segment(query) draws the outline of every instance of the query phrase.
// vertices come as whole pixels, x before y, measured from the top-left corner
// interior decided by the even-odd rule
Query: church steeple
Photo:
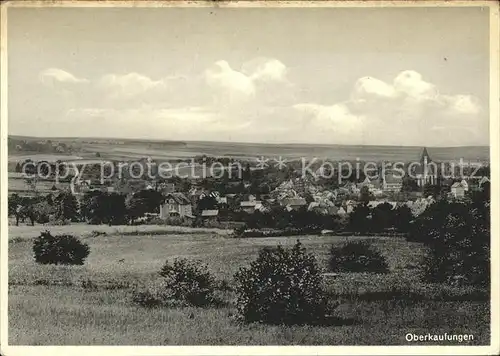
[[[429,163],[432,161],[430,157],[426,148],[425,146],[422,151],[421,157],[420,160],[421,163],[424,164],[424,162],[428,164]]]

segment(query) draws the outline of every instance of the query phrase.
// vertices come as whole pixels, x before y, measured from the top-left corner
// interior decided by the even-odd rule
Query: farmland
[[[489,297],[463,287],[448,287],[421,283],[418,277],[420,261],[425,251],[419,243],[411,243],[399,238],[377,237],[300,236],[300,240],[317,258],[321,266],[325,268],[329,246],[354,239],[367,240],[386,257],[391,271],[387,274],[342,273],[336,279],[326,278],[326,285],[330,297],[340,300],[340,306],[335,310],[336,322],[326,326],[285,326],[245,325],[235,321],[234,292],[226,291],[222,297],[227,303],[222,307],[204,308],[185,307],[144,309],[131,303],[131,295],[135,288],[153,282],[165,260],[180,257],[202,260],[218,278],[231,283],[235,272],[255,259],[260,248],[280,244],[289,247],[297,241],[296,237],[234,239],[229,237],[226,230],[178,228],[162,226],[135,227],[129,226],[93,226],[76,224],[67,226],[9,226],[9,343],[29,345],[84,344],[107,345],[258,345],[286,345],[293,344],[314,345],[408,344],[404,339],[405,333],[468,333],[474,335],[474,344],[489,344]],[[91,253],[83,266],[37,265],[32,256],[30,239],[46,229],[59,233],[73,233],[90,245]]]
[[[158,160],[184,159],[202,155],[221,157],[232,157],[236,159],[254,159],[261,156],[276,157],[280,156],[285,157],[289,160],[320,158],[327,158],[334,161],[339,160],[409,161],[418,159],[422,148],[409,146],[332,145],[306,144],[268,144],[256,143],[188,141],[184,142],[145,140],[123,139],[63,138],[50,138],[52,144],[63,143],[72,147],[72,153],[47,155],[39,152],[31,152],[19,151],[14,149],[9,151],[9,161],[18,161],[27,158],[42,160],[64,160],[95,159],[97,152],[103,160],[135,160],[146,157]],[[461,158],[465,161],[489,161],[489,146],[464,146],[462,147],[429,147],[430,156],[439,161],[453,161]],[[9,139],[36,142],[43,138],[32,137],[10,136]]]

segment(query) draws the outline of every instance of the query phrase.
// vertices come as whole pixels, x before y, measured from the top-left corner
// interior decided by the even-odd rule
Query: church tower
[[[432,161],[430,157],[426,148],[425,146],[422,151],[420,162],[423,165],[428,164]]]

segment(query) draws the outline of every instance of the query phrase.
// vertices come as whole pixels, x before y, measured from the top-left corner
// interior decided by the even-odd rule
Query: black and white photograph
[[[1,237],[1,355],[39,354],[45,347],[68,346],[62,354],[79,354],[79,346],[121,346],[113,355],[159,355],[173,345],[176,354],[277,355],[284,346],[288,355],[375,354],[499,354],[498,304],[499,54],[498,1],[424,1],[224,2],[113,2],[101,1],[46,2],[13,1],[2,4]],[[92,348],[82,354],[96,355]]]

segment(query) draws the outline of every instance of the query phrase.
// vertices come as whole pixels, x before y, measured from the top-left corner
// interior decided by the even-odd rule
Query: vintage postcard
[[[499,354],[499,224],[499,4],[494,1],[436,1],[206,2],[10,1],[1,7],[1,355],[308,355]]]

